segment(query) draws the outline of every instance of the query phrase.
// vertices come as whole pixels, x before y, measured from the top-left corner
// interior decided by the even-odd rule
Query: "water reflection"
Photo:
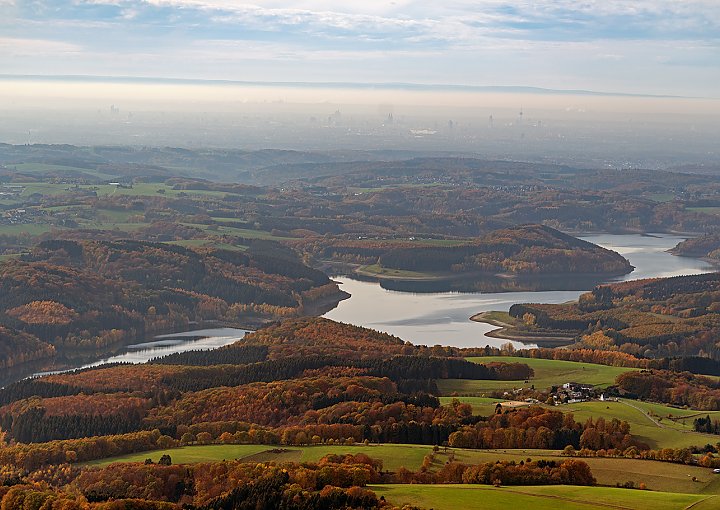
[[[244,337],[248,330],[229,328],[217,328],[213,329],[206,329],[156,336],[156,340],[126,346],[117,354],[99,357],[92,356],[92,361],[66,360],[61,359],[55,360],[53,367],[46,367],[41,371],[36,372],[32,376],[39,376],[59,373],[70,370],[82,368],[88,368],[109,363],[144,363],[152,359],[175,353],[197,350],[212,350],[236,342]]]
[[[567,284],[572,290],[563,290],[557,281],[553,291],[487,292],[427,291],[434,289],[417,288],[413,291],[388,290],[373,282],[361,281],[347,277],[337,277],[343,290],[350,293],[351,297],[323,316],[335,320],[368,327],[393,334],[417,344],[433,345],[437,344],[464,347],[491,345],[498,346],[508,341],[485,336],[494,326],[469,321],[469,317],[479,312],[493,310],[508,310],[512,304],[525,302],[546,303],[561,303],[577,299],[580,293],[593,287],[597,281],[578,283],[577,278]],[[28,364],[3,373],[0,384],[5,384],[26,377],[34,371],[36,375],[60,372],[69,369],[91,367],[106,363],[123,362],[142,363],[154,358],[184,351],[213,349],[230,344],[244,337],[246,330],[227,328],[216,328],[157,336],[154,340],[127,346],[112,355],[90,353],[70,359],[61,356],[49,363]],[[613,279],[619,281],[641,278],[664,277],[709,272],[715,269],[702,260],[672,256],[667,251],[685,238],[671,235],[614,235],[600,234],[582,237],[586,240],[614,250],[628,258],[635,269],[631,274]],[[516,346],[523,347],[521,343],[515,342]]]
[[[383,289],[403,292],[422,293],[455,292],[472,293],[537,292],[547,290],[583,290],[591,288],[601,283],[608,281],[609,276],[585,275],[573,275],[571,279],[564,275],[552,274],[554,275],[506,277],[491,275],[481,275],[459,279],[449,279],[430,281],[418,281],[382,279],[378,283]],[[364,281],[375,281],[369,278]],[[353,276],[353,278],[364,279]]]
[[[347,277],[337,277],[342,289],[351,294],[351,298],[341,302],[337,307],[323,316],[331,319],[368,327],[393,334],[417,344],[433,345],[437,344],[467,347],[505,344],[507,340],[488,337],[486,333],[496,328],[490,325],[472,322],[467,319],[478,312],[493,310],[507,311],[513,303],[533,302],[538,303],[561,303],[574,300],[583,292],[592,288],[597,282],[572,290],[505,292],[402,292],[381,287],[378,283],[362,281]],[[611,280],[620,281],[642,278],[671,276],[709,272],[714,270],[712,266],[701,260],[670,255],[667,251],[685,238],[671,235],[620,235],[598,234],[582,238],[625,255],[636,269],[632,273]],[[519,348],[524,344],[514,342]]]

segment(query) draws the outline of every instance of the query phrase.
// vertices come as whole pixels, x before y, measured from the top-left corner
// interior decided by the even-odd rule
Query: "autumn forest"
[[[0,150],[0,365],[8,374],[0,393],[0,497],[2,510],[418,509],[432,505],[393,496],[391,488],[461,486],[488,490],[556,490],[553,497],[579,490],[612,490],[633,499],[644,490],[718,502],[710,472],[720,467],[720,277],[716,272],[635,280],[630,255],[577,238],[587,232],[683,234],[672,255],[720,261],[720,181],[705,173],[590,170],[559,165],[427,156],[398,161],[303,161],[313,155],[266,153],[252,156],[264,161],[243,172],[232,170],[238,154],[150,149],[117,149],[58,146],[2,146]],[[433,283],[452,296],[458,293],[573,291],[573,300],[514,304],[485,318],[499,330],[475,338],[473,347],[416,343],[392,334],[322,317],[349,296],[333,278],[342,275],[400,290],[414,283]],[[143,362],[85,364],[167,334],[222,327],[249,330],[242,338],[215,349],[178,351]],[[185,170],[191,161],[203,179]],[[542,342],[561,337],[562,348]]]

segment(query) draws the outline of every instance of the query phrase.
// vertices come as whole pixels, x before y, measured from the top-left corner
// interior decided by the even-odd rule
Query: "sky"
[[[275,0],[234,1],[230,0],[0,0],[0,73],[14,75],[70,75],[121,76],[279,82],[396,83],[519,86],[718,98],[720,89],[720,0],[442,0],[433,2],[412,0],[300,0],[292,3]]]

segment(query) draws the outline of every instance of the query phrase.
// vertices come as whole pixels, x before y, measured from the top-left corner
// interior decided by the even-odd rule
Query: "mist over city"
[[[3,118],[0,135],[5,143],[108,145],[207,147],[257,150],[267,148],[319,151],[353,150],[467,154],[494,159],[516,159],[609,168],[633,167],[662,169],[690,166],[702,171],[717,171],[720,158],[716,144],[719,134],[720,99],[644,96],[583,91],[535,90],[524,87],[427,86],[406,84],[283,84],[90,78],[7,78],[0,79],[0,114]]]

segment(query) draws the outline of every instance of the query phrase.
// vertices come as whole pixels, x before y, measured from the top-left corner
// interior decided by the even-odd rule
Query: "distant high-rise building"
[[[328,123],[331,125],[339,125],[341,121],[342,115],[339,109],[333,113],[333,114],[328,117]]]
[[[489,121],[488,122],[489,128],[491,128],[492,129],[494,125],[494,121],[492,113],[489,117]]]

